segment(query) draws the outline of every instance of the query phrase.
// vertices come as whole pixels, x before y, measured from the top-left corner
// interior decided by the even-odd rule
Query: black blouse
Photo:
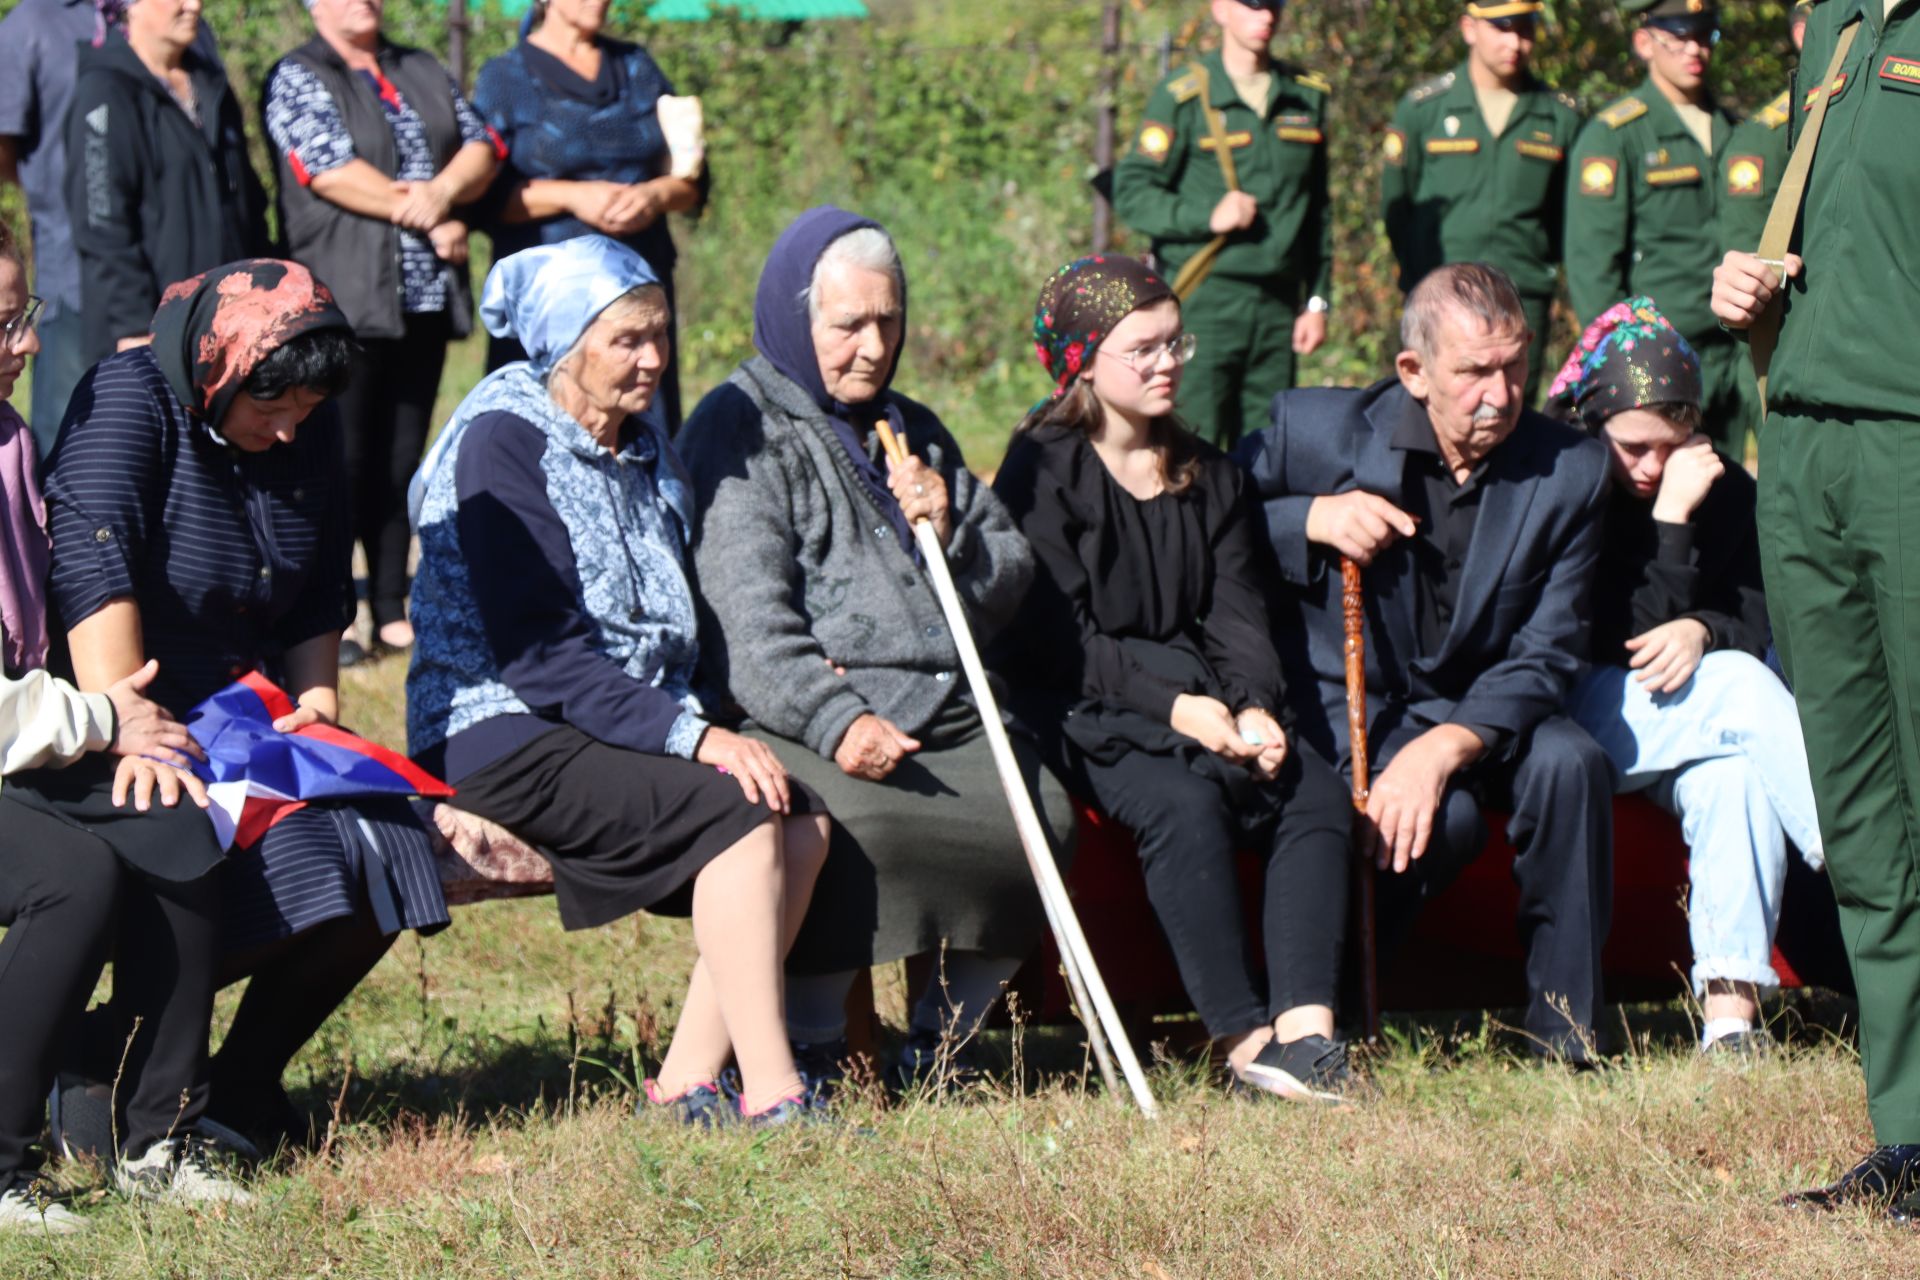
[[[1201,442],[1201,471],[1187,491],[1140,500],[1115,481],[1082,432],[1048,424],[1016,436],[993,487],[1033,546],[1037,572],[1019,623],[1004,640],[1002,665],[1029,714],[1052,723],[1075,711],[1130,711],[1166,727],[1177,694],[1216,696],[1235,713],[1254,706],[1281,716],[1283,679],[1271,636],[1256,533],[1244,499],[1245,476],[1223,453]]]

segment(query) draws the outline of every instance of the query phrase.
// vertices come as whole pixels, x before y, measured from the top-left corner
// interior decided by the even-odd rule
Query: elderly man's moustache
[[[1484,403],[1475,410],[1472,420],[1475,425],[1503,420],[1506,410]]]

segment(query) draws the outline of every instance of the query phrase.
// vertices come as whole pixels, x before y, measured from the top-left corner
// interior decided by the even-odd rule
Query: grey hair
[[[644,283],[635,286],[617,297],[600,310],[576,338],[566,352],[556,359],[547,372],[546,379],[549,384],[565,368],[569,368],[572,362],[579,356],[586,334],[603,319],[650,305],[669,311],[664,287],[657,283]]]
[[[1420,281],[1407,298],[1400,323],[1402,347],[1426,356],[1432,356],[1444,317],[1451,311],[1459,311],[1479,321],[1489,333],[1526,330],[1528,323],[1523,305],[1511,278],[1501,270],[1485,263],[1451,263],[1433,270]]]
[[[843,265],[891,275],[898,292],[904,292],[904,270],[896,245],[886,231],[877,226],[855,228],[831,241],[814,266],[809,285],[801,294],[810,322],[818,318],[817,293],[823,272],[831,265]]]

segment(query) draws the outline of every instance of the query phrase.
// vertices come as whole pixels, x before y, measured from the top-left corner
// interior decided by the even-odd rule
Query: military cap
[[[1465,7],[1468,16],[1483,19],[1494,19],[1537,14],[1545,8],[1542,0],[1466,0]]]
[[[1714,13],[1717,7],[1713,0],[1619,0],[1621,10],[1627,16],[1640,18],[1683,17]]]

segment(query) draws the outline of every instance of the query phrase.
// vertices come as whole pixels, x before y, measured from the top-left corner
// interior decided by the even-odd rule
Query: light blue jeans
[[[1721,979],[1777,988],[1778,977],[1770,962],[1786,865],[1786,843],[1789,839],[1816,870],[1825,864],[1804,742],[1793,697],[1773,672],[1746,652],[1720,651],[1707,654],[1687,685],[1672,694],[1651,694],[1625,667],[1597,666],[1573,689],[1567,711],[1609,755],[1619,771],[1621,792],[1643,791],[1679,819],[1690,854],[1689,926],[1694,959],[1691,976],[1695,992],[1704,996],[1707,981]]]

